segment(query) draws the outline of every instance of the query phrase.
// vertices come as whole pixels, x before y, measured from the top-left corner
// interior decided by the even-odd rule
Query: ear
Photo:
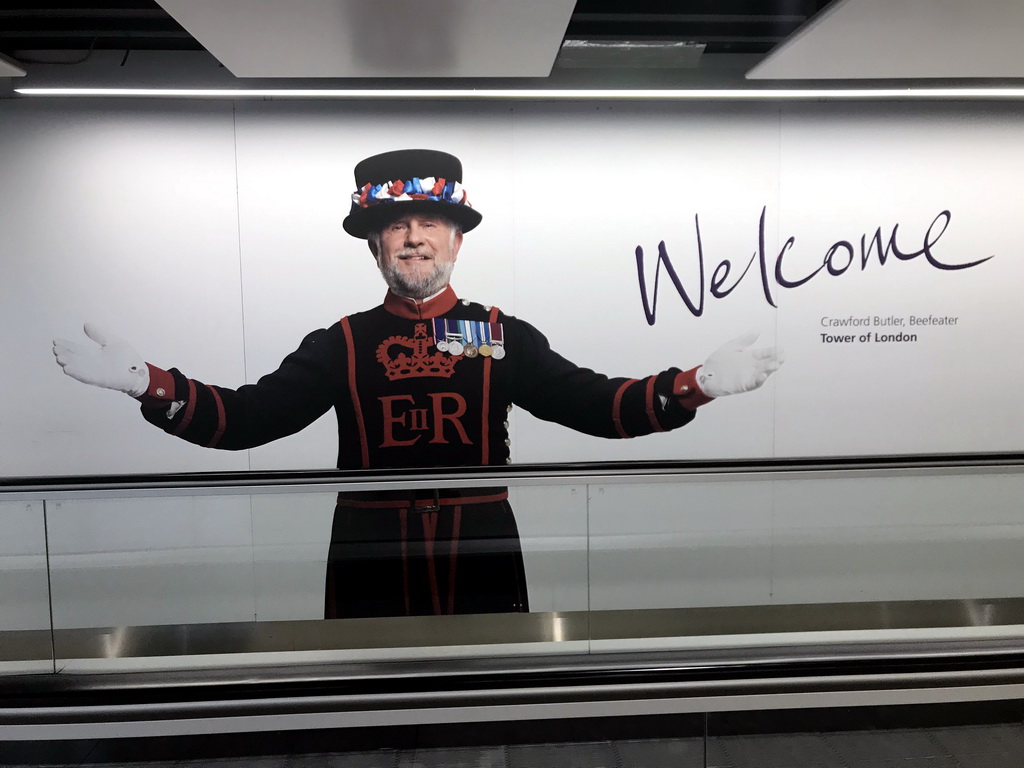
[[[369,249],[375,260],[377,259],[377,248],[376,244],[374,240],[369,237],[366,242]]]
[[[456,230],[455,236],[453,239],[452,247],[452,251],[453,261],[456,260],[463,241],[463,232],[460,230]]]

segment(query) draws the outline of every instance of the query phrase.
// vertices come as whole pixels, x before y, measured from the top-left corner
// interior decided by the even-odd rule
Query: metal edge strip
[[[865,476],[896,473],[945,474],[950,470],[966,473],[1019,472],[1024,465],[1024,454],[940,455],[783,459],[689,462],[606,462],[602,463],[514,465],[509,467],[451,468],[428,472],[420,470],[397,470],[384,473],[333,471],[302,471],[195,473],[163,475],[99,475],[95,476],[0,478],[0,499],[23,500],[128,496],[152,496],[236,493],[332,492],[403,488],[468,487],[484,485],[531,485],[561,483],[605,483],[731,480],[816,479],[854,474]]]
[[[73,660],[117,661],[134,659],[205,658],[204,666],[227,666],[261,654],[285,654],[287,662],[326,661],[322,652],[364,651],[361,661],[394,660],[398,651],[413,657],[418,649],[450,656],[488,655],[516,645],[519,653],[534,645],[553,653],[556,647],[582,643],[590,652],[673,651],[724,653],[728,648],[782,646],[805,648],[827,642],[836,646],[882,639],[886,642],[958,641],[976,646],[997,641],[1024,646],[1024,597],[960,600],[939,600],[745,606],[409,617],[54,629],[52,640],[48,631],[0,631],[0,661],[53,658],[63,667]]]
[[[14,630],[0,631],[0,663],[15,662],[48,662],[52,670],[53,655],[51,630]]]

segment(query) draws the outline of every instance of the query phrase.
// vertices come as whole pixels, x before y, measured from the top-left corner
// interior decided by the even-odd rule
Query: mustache
[[[395,258],[414,257],[421,257],[434,258],[435,254],[432,249],[419,247],[421,248],[408,248],[397,251],[394,255]]]

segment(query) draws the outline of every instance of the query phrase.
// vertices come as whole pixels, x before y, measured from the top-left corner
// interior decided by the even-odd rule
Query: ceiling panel
[[[750,79],[908,79],[931,78],[1024,78],[1024,45],[1020,44],[1024,27],[1024,2],[1017,0],[839,0],[774,51],[747,74]]]
[[[161,0],[161,5],[208,50],[237,77],[340,78],[413,77],[547,77],[557,54],[576,0],[389,0],[382,2],[366,0]]]
[[[524,46],[509,57],[513,68],[550,66],[551,50],[564,38],[574,40],[688,43],[691,50],[699,45],[705,59],[722,54],[741,54],[753,57],[748,66],[785,39],[828,4],[830,0],[577,0],[567,13],[561,0],[542,3],[538,13],[530,0],[511,3],[535,18],[513,18],[510,26],[485,33],[445,0],[419,0],[411,13],[423,14],[430,8],[440,8],[452,22],[439,30],[436,20],[407,15],[392,1],[361,0],[362,6],[380,14],[380,24],[387,33],[366,56],[380,70],[391,71],[400,65],[413,68],[407,60],[413,55],[437,65],[455,61],[456,53],[466,41],[453,39],[473,35],[474,54],[493,59],[487,66],[497,69],[495,52],[503,46]],[[0,53],[27,64],[52,62],[77,63],[86,60],[93,51],[120,51],[126,56],[133,51],[202,51],[202,42],[154,0],[109,0],[89,3],[83,0],[0,2]],[[296,46],[288,30],[295,20],[286,19],[283,28],[275,24],[259,33],[271,39],[269,43],[251,46],[242,55],[267,57],[277,45],[288,51],[283,56],[288,66],[313,53]],[[250,13],[259,0],[247,0],[243,11],[224,21],[231,36],[257,25]],[[311,36],[354,37],[354,30],[330,25],[309,30]],[[298,3],[288,2],[288,15],[301,16]],[[192,4],[219,7],[225,0],[206,0]],[[544,57],[534,62],[533,43],[544,49]],[[545,5],[558,8],[549,24]],[[353,40],[350,46],[364,48],[366,40]],[[622,60],[618,56],[609,68],[616,68]],[[482,5],[500,4],[502,0],[489,0]],[[486,51],[478,50],[483,39]],[[342,21],[337,15],[330,24]],[[642,59],[631,63],[643,66]]]

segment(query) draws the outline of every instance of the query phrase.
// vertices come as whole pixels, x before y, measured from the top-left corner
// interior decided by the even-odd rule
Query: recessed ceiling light
[[[376,89],[215,89],[157,88],[25,88],[14,88],[17,94],[27,96],[78,97],[236,99],[333,99],[356,100],[521,100],[532,101],[565,100],[713,101],[771,101],[794,100],[812,101],[855,100],[1012,100],[1024,98],[1024,88],[942,88],[908,87],[904,88],[688,89]]]

